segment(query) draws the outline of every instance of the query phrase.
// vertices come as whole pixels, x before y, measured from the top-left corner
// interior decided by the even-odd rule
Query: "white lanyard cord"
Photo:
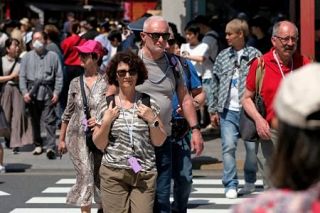
[[[285,78],[284,74],[279,61],[276,55],[275,51],[273,51],[273,55],[276,61],[280,71],[283,79]],[[290,74],[293,70],[293,61],[291,57],[291,67]]]
[[[122,111],[123,117],[126,123],[126,127],[128,128],[128,132],[129,134],[131,147],[134,148],[133,139],[133,129],[134,117],[136,106],[136,97],[133,105],[133,109],[131,123],[129,127],[128,119],[127,121],[124,111],[124,108],[122,104],[122,101],[119,94],[119,99]]]

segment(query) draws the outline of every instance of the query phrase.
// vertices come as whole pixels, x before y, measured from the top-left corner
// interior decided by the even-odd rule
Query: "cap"
[[[304,129],[316,129],[320,128],[320,84],[320,63],[313,63],[304,66],[295,71],[284,79],[280,85],[278,92],[275,99],[274,107],[279,120],[293,126],[298,127]]]
[[[28,27],[29,23],[29,19],[27,18],[23,18],[20,20],[20,24],[25,25],[27,25]]]
[[[84,53],[95,53],[101,56],[105,55],[105,51],[100,42],[93,40],[87,40],[86,42],[79,46],[75,46],[75,47],[79,52]]]

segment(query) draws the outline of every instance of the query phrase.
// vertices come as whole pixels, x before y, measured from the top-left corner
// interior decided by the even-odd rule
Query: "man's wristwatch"
[[[201,128],[199,124],[197,124],[195,125],[189,128],[191,128],[191,131],[195,129],[196,129],[200,130]]]
[[[157,119],[155,120],[151,123],[149,123],[149,127],[154,128],[160,127],[159,126],[159,121]]]

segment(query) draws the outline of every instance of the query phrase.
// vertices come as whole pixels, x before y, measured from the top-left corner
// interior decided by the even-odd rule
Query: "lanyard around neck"
[[[121,98],[120,99],[120,95],[118,95],[122,111],[123,117],[126,123],[126,126],[128,130],[130,141],[131,147],[134,148],[133,143],[133,132],[134,116],[136,108],[136,96],[135,99],[133,106],[133,110],[132,115],[131,122],[130,126],[128,120],[126,118],[124,111],[124,109]]]
[[[283,80],[285,78],[284,73],[281,67],[280,63],[274,50],[273,51],[273,55],[277,63],[279,69],[281,73]],[[291,67],[290,74],[293,70],[293,61],[291,57]]]

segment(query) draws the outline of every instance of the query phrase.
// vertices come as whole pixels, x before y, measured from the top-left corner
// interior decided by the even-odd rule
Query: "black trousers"
[[[43,141],[41,137],[41,122],[43,122],[44,127],[46,131],[47,135],[46,139],[47,143],[47,149],[50,149],[55,150],[56,148],[56,138],[55,134],[56,130],[56,122],[57,118],[55,112],[55,106],[53,105],[52,104],[50,99],[42,101],[35,100],[28,104],[28,108],[30,113],[32,125],[35,146],[44,146]]]

